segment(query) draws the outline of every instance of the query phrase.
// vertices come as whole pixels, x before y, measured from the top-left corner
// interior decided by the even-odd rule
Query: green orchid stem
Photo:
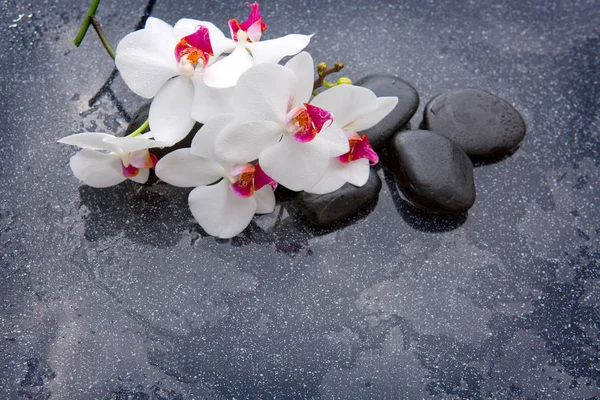
[[[91,17],[91,23],[98,35],[102,43],[109,55],[114,61],[115,58],[115,52],[113,48],[109,42],[101,27],[99,22],[95,17]]]
[[[143,133],[149,126],[149,120],[147,119],[140,127],[125,137],[135,137]]]
[[[92,23],[91,18],[94,17],[96,11],[98,7],[100,0],[93,0],[84,19],[80,28],[80,29],[73,42],[76,47],[79,47],[88,30],[91,23]]]

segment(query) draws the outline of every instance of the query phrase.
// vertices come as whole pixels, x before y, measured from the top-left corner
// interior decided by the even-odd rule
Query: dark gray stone
[[[472,162],[456,143],[442,136],[430,131],[420,130],[398,132],[391,143],[391,161],[398,185],[405,197],[413,204],[432,212],[449,213],[460,213],[468,210],[473,204],[475,200],[475,191]]]
[[[470,88],[436,96],[425,106],[423,127],[428,130],[434,131],[455,141],[473,160],[482,161],[501,159],[515,150],[524,139],[526,131],[525,122],[517,110],[504,100],[483,90],[475,88]]]
[[[320,195],[301,192],[296,199],[296,203],[310,222],[320,228],[326,228],[353,216],[374,202],[377,198],[382,186],[381,180],[375,171],[371,168],[369,178],[365,185],[361,187],[357,187],[349,183],[347,183],[339,189],[331,193]]]
[[[135,112],[132,117],[131,121],[129,123],[125,133],[125,136],[133,132],[142,126],[144,122],[148,119],[151,102],[147,102],[137,110]],[[148,128],[143,132],[147,132],[149,130]]]
[[[364,77],[355,82],[355,85],[365,87],[373,91],[378,97],[387,96],[394,96],[398,97],[398,103],[391,113],[387,116],[375,126],[363,132],[366,134],[372,147],[377,151],[381,149],[389,138],[396,132],[404,128],[417,110],[419,105],[419,96],[414,87],[407,82],[395,76],[387,74],[372,74]]]

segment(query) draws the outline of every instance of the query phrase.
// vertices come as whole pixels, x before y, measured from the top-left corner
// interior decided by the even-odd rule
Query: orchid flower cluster
[[[105,133],[80,133],[60,139],[60,143],[78,146],[82,149],[71,158],[70,166],[75,176],[89,186],[102,188],[112,186],[129,179],[144,184],[152,167],[160,180],[175,186],[195,188],[189,193],[189,207],[196,220],[208,234],[222,238],[233,237],[245,229],[255,214],[271,213],[275,206],[274,190],[279,184],[291,190],[322,194],[335,191],[348,182],[359,187],[367,183],[370,167],[379,161],[366,136],[357,133],[375,125],[396,106],[397,97],[378,97],[368,89],[347,84],[334,85],[313,97],[314,63],[308,52],[301,52],[309,43],[312,35],[292,34],[272,40],[260,40],[267,26],[262,20],[258,3],[253,3],[247,19],[241,23],[234,19],[228,21],[232,38],[227,38],[213,23],[182,18],[173,27],[155,17],[148,18],[144,28],[126,35],[117,46],[115,64],[125,82],[137,95],[152,100],[148,120],[150,131],[141,135],[140,130],[126,137],[118,137]],[[192,140],[191,147],[175,150],[158,160],[148,149],[172,146],[186,137],[196,122],[204,124]],[[295,56],[283,65],[278,63],[286,56]]]

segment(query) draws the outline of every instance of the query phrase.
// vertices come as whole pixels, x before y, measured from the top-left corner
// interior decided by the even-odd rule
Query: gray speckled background
[[[476,167],[477,202],[467,215],[451,218],[427,217],[399,200],[392,181],[387,178],[376,206],[339,230],[319,231],[309,228],[293,207],[285,204],[272,215],[258,217],[241,236],[224,241],[204,235],[187,209],[187,191],[164,186],[140,187],[127,183],[104,191],[81,186],[67,168],[73,149],[55,143],[60,137],[86,130],[120,133],[143,100],[132,94],[117,75],[107,84],[114,68],[92,31],[78,50],[70,44],[89,5],[85,0],[23,2],[8,0],[0,4],[0,303],[0,399],[297,399],[538,398],[577,399],[600,397],[600,165],[600,8],[596,1],[352,1],[261,1],[263,16],[269,26],[264,39],[291,33],[316,33],[308,49],[317,61],[345,61],[345,74],[356,79],[374,71],[393,73],[414,84],[421,96],[421,107],[411,122],[418,127],[424,104],[436,94],[458,88],[478,86],[508,100],[524,115],[529,134],[519,150],[503,162]],[[183,16],[211,20],[226,31],[228,18],[246,18],[243,1],[102,1],[97,16],[114,44],[138,25],[145,11],[172,24]]]

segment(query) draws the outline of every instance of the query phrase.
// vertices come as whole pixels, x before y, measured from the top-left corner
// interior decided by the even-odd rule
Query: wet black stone
[[[377,198],[382,186],[381,180],[375,170],[371,169],[368,181],[364,186],[360,187],[347,183],[339,189],[331,193],[319,195],[301,192],[295,200],[300,209],[310,222],[320,228],[326,228],[353,216],[374,202]]]
[[[134,113],[130,122],[129,123],[125,133],[125,136],[131,133],[139,128],[148,118],[151,102],[148,102],[141,107]],[[144,132],[148,132],[147,128]]]
[[[387,74],[372,74],[364,77],[355,82],[355,85],[365,87],[373,91],[378,97],[387,96],[398,96],[398,103],[391,113],[387,116],[375,126],[363,132],[368,136],[371,145],[376,151],[382,148],[387,140],[397,131],[405,128],[411,118],[417,110],[419,105],[419,96],[414,87],[407,82],[397,77]]]
[[[434,131],[455,141],[473,160],[480,161],[495,160],[503,158],[515,150],[524,139],[526,131],[525,122],[517,110],[504,100],[481,89],[471,88],[435,96],[425,107],[423,127],[428,130]]]
[[[391,162],[398,186],[406,198],[416,206],[432,212],[449,213],[460,213],[468,210],[473,204],[475,200],[475,191],[472,162],[456,143],[434,132],[422,130],[398,132],[390,143]]]

